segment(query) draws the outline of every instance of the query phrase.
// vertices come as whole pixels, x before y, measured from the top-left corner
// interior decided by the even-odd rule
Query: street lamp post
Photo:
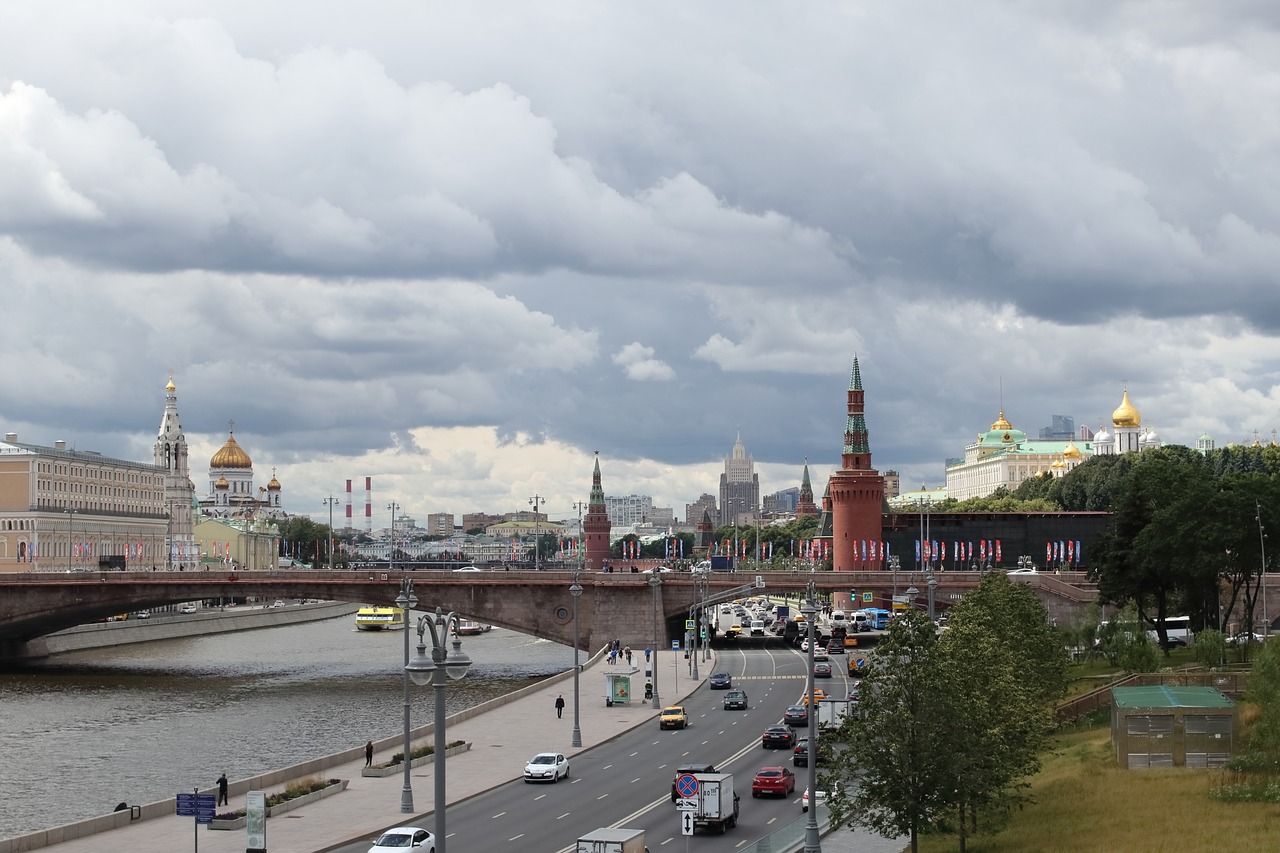
[[[72,572],[72,534],[73,520],[76,509],[68,507],[65,511],[68,516],[68,572]]]
[[[389,571],[394,571],[395,526],[396,515],[400,507],[396,502],[387,503],[387,508],[391,513],[390,538],[390,545],[388,558],[389,560]],[[407,626],[406,628],[406,636],[407,634]]]
[[[471,663],[470,658],[461,651],[461,641],[456,632],[457,615],[454,611],[445,615],[438,606],[434,615],[428,614],[420,616],[417,624],[418,642],[416,656],[405,668],[407,674],[420,686],[430,682],[434,688],[435,698],[434,731],[434,829],[436,853],[445,853],[446,837],[446,771],[445,702],[448,679],[458,680],[464,677]],[[432,645],[430,660],[426,655],[424,632],[430,629]],[[451,651],[446,652],[445,646],[451,627],[455,628]],[[409,758],[406,751],[405,760],[407,768]]]
[[[1269,635],[1270,624],[1267,606],[1266,562],[1265,551],[1265,536],[1261,513],[1260,502],[1255,499],[1256,515],[1260,541],[1261,563],[1263,622],[1263,633],[1264,637]]]
[[[546,499],[536,494],[529,499],[529,503],[534,507],[535,533],[535,571],[540,571],[539,548],[540,526],[540,519],[539,506],[546,503]]]
[[[579,653],[580,640],[579,635],[579,601],[583,588],[580,583],[580,566],[574,571],[573,582],[569,590],[573,600],[574,638],[574,672],[573,687],[574,719],[571,740],[571,747],[582,747],[582,742],[580,726],[579,679],[580,674]]]
[[[653,571],[648,582],[653,594],[653,632],[654,640],[652,660],[652,686],[653,690],[652,705],[653,709],[661,709],[661,704],[659,696],[657,675],[659,654],[660,649],[657,625],[658,613],[658,592],[661,582],[658,572]]]
[[[334,568],[334,546],[333,523],[333,507],[337,502],[338,499],[334,496],[330,495],[321,502],[329,507],[328,553],[329,559],[329,568],[332,572]]]
[[[893,574],[893,594],[895,601],[898,593],[897,580],[898,572],[900,568],[900,557],[897,555],[891,555],[889,559],[890,568]]]
[[[821,853],[820,837],[817,823],[816,768],[817,761],[816,752],[817,730],[816,723],[817,711],[814,693],[814,668],[815,624],[818,611],[813,602],[814,596],[814,585],[812,581],[808,585],[806,602],[801,609],[807,624],[807,677],[806,681],[808,716],[808,785],[809,807],[805,830],[804,853]]]
[[[410,673],[408,668],[410,661],[408,619],[409,613],[416,605],[418,601],[413,591],[413,583],[411,578],[403,578],[400,595],[395,599],[395,604],[401,609],[404,621],[404,664],[405,668],[403,680],[403,780],[400,812],[407,814],[415,812],[410,775],[411,733],[410,716],[411,712]]]

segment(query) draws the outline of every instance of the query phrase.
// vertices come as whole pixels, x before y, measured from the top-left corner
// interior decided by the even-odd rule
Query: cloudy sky
[[[767,493],[796,485],[807,458],[818,489],[839,459],[851,362],[861,360],[875,466],[902,472],[904,487],[942,482],[943,462],[1004,411],[1031,436],[1061,413],[1095,428],[1119,403],[1123,390],[1166,442],[1269,440],[1280,420],[1280,8],[1270,2],[805,2],[400,2],[129,0],[6,0],[0,8],[0,426],[22,439],[149,461],[172,370],[199,488],[231,420],[263,483],[275,468],[291,510],[324,518],[323,497],[372,475],[378,527],[392,499],[412,513],[523,510],[537,493],[553,517],[568,517],[589,492],[593,452],[599,451],[607,494],[647,494],[678,511],[716,484],[739,431]]]

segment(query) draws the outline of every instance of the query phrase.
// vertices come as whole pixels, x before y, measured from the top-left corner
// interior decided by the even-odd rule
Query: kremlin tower
[[[800,488],[799,498],[795,512],[797,518],[819,515],[819,508],[815,505],[809,470],[806,459],[803,470],[802,482]]]
[[[847,415],[840,469],[831,474],[827,491],[832,517],[832,564],[834,572],[867,569],[876,564],[864,558],[865,548],[882,541],[883,477],[872,468],[867,427],[864,415],[864,398],[858,361],[855,355],[847,398]],[[835,593],[835,606],[848,609],[848,593]]]
[[[605,499],[601,484],[601,475],[597,450],[587,514],[583,521],[583,533],[585,541],[585,570],[590,572],[601,571],[610,555],[610,535],[611,525],[605,504]]]

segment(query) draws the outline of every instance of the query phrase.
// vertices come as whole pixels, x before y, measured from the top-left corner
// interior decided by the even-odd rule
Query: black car
[[[808,767],[808,737],[798,739],[793,749],[793,767]],[[829,756],[829,750],[820,739],[816,746],[816,765],[821,766],[827,763]]]
[[[788,749],[793,748],[795,741],[795,735],[789,727],[784,725],[776,725],[766,729],[762,736],[762,746],[767,749]]]
[[[846,654],[846,649],[842,640],[832,640],[829,644],[827,650],[828,654]]]
[[[732,679],[729,673],[725,672],[717,672],[710,675],[708,679],[708,687],[711,689],[728,689],[732,688]]]
[[[783,721],[787,726],[796,727],[808,726],[809,714],[807,707],[799,705],[794,705],[787,708],[784,714]]]
[[[813,667],[813,676],[816,678],[832,678],[832,669],[830,663],[826,662],[816,662]]]
[[[737,688],[736,690],[731,690],[724,695],[723,704],[723,709],[728,710],[734,709],[741,710],[746,710],[748,707],[748,697],[746,692]]]

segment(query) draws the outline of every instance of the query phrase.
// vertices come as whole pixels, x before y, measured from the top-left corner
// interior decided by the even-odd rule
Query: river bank
[[[154,615],[150,618],[80,625],[49,635],[29,644],[39,657],[89,649],[110,648],[139,643],[273,627],[325,620],[355,613],[361,605],[344,602],[318,602],[280,607],[242,605],[233,607],[200,609],[191,614],[173,613]]]

